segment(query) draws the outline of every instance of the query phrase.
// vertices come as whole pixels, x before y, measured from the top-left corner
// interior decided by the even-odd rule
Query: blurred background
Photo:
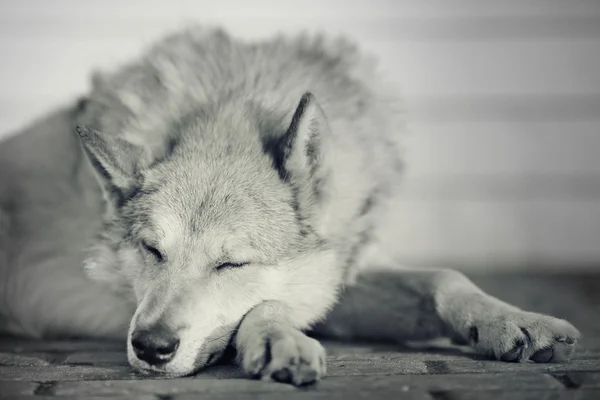
[[[217,1],[169,0],[122,1],[116,0],[1,0],[0,5],[0,138],[13,134],[33,120],[87,92],[91,69],[111,68],[131,58],[163,33],[189,22],[219,24],[241,38],[261,38],[277,32],[296,32],[303,29],[347,34],[380,59],[382,71],[403,90],[408,135],[406,139],[407,176],[397,217],[398,237],[390,238],[405,261],[423,264],[452,264],[481,268],[592,268],[600,263],[600,0],[453,0],[313,0],[293,1],[271,0],[221,0]]]

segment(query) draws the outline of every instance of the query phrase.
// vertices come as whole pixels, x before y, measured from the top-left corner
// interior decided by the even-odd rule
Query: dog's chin
[[[134,357],[130,357],[129,362],[132,367],[140,374],[148,376],[162,376],[170,378],[184,377],[187,376],[194,375],[207,367],[216,363],[221,359],[222,352],[212,354],[207,357],[197,357],[196,361],[193,367],[188,369],[179,369],[174,367],[173,363],[169,363],[159,366],[154,366],[147,363]]]
[[[136,372],[142,375],[149,376],[171,378],[185,377],[188,376],[193,375],[200,371],[205,366],[201,365],[188,370],[178,370],[173,368],[168,364],[160,366],[154,366],[150,365],[143,361],[136,360],[134,361],[130,361],[130,364]]]

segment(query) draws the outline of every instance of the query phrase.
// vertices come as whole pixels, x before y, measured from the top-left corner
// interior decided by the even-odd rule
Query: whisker
[[[222,339],[227,337],[228,336],[232,336],[236,333],[238,329],[237,328],[229,332],[218,337],[207,341],[205,341],[205,344],[211,343]]]

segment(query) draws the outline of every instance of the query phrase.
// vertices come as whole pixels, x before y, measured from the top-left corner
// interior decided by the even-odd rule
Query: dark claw
[[[263,358],[259,358],[255,360],[254,360],[250,368],[250,377],[254,379],[260,379],[260,378],[263,374],[263,372],[268,365],[267,362],[266,356],[261,357]]]
[[[273,380],[284,383],[288,383],[292,382],[292,375],[291,371],[287,368],[283,368],[283,369],[273,372],[271,376]]]
[[[478,343],[479,339],[479,337],[478,328],[474,326],[470,328],[469,333],[469,339],[474,343]]]
[[[514,348],[500,356],[500,360],[506,362],[517,362],[521,361],[526,346],[524,341],[520,340],[516,342]]]
[[[531,360],[538,363],[546,363],[551,361],[554,355],[554,352],[552,348],[548,348],[546,349],[542,349],[538,351],[531,356]]]
[[[294,384],[298,386],[312,385],[312,384],[316,383],[317,379],[317,371],[312,369],[305,363],[300,369],[299,374]]]
[[[531,343],[533,342],[530,334],[528,330],[524,328],[521,328],[521,330],[526,337],[527,340],[529,344],[533,344]]]

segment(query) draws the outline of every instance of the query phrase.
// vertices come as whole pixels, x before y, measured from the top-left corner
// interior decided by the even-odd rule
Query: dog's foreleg
[[[318,341],[305,335],[302,331],[298,329],[290,318],[291,313],[287,306],[277,301],[267,301],[256,306],[244,317],[236,335],[235,342],[239,362],[247,375],[254,378],[267,379],[299,385],[315,382],[325,373],[325,351]]]
[[[353,284],[347,286],[340,300],[325,322],[314,328],[317,333],[344,339],[406,340],[427,340],[446,335],[463,344],[469,344],[479,352],[506,361],[524,361],[531,359],[538,362],[561,361],[567,359],[572,352],[579,333],[573,326],[566,321],[548,316],[524,311],[499,300],[485,293],[461,273],[450,270],[431,270],[371,269],[361,273]]]

